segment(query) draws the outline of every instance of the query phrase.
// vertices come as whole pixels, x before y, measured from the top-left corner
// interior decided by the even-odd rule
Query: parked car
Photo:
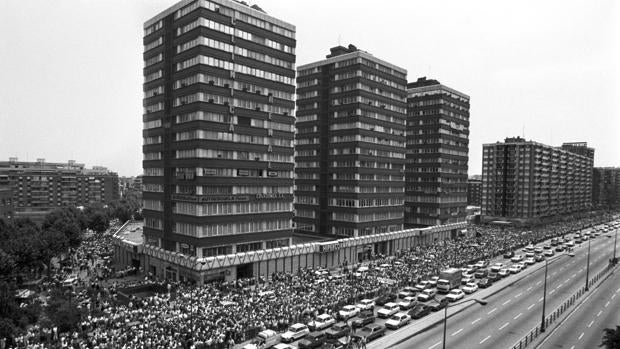
[[[530,265],[532,265],[536,263],[535,258],[536,257],[529,257],[525,259],[525,264]]]
[[[341,320],[347,320],[358,315],[360,311],[356,306],[352,305],[345,305],[339,312],[338,314]]]
[[[519,264],[514,264],[509,268],[509,272],[512,274],[516,274],[520,272],[521,270],[521,268]]]
[[[283,343],[279,343],[274,346],[273,349],[295,349],[294,347],[288,344]]]
[[[437,285],[437,280],[439,280],[439,277],[438,276],[434,276],[429,279],[429,283],[431,286],[432,287],[436,287]]]
[[[465,295],[463,291],[459,289],[454,289],[450,291],[446,297],[450,302],[454,302],[463,298],[464,298]]]
[[[511,274],[510,273],[510,272],[508,268],[502,268],[498,273],[499,276],[501,277],[505,277]]]
[[[377,298],[376,302],[375,300],[376,305],[382,306],[386,304],[386,303],[393,302],[397,299],[397,295],[393,293],[388,293]]]
[[[429,301],[430,300],[435,296],[437,292],[436,289],[430,288],[429,288],[420,293],[417,297],[418,301],[423,302]]]
[[[406,298],[407,297],[415,296],[417,289],[414,287],[408,286],[406,287],[398,293],[398,297],[402,299]]]
[[[514,256],[514,252],[512,251],[508,251],[503,254],[503,256],[505,259],[509,259],[513,257]]]
[[[464,275],[461,280],[461,284],[464,285],[470,282],[474,282],[475,280],[474,276],[472,275]]]
[[[415,307],[409,311],[409,315],[414,319],[419,319],[429,314],[431,310],[429,306],[422,304],[420,304]]]
[[[371,324],[366,326],[359,331],[358,331],[356,335],[357,337],[364,338],[366,343],[367,343],[381,336],[385,335],[386,330],[384,326],[377,324]]]
[[[299,342],[298,347],[298,348],[303,349],[308,349],[317,348],[321,346],[325,341],[326,337],[325,333],[321,332],[312,332],[309,334],[303,339]]]
[[[536,262],[540,262],[544,260],[544,256],[541,254],[536,254],[534,258]]]
[[[486,268],[488,265],[488,261],[482,260],[480,261],[478,261],[475,265],[475,267],[479,269],[484,268]]]
[[[544,253],[545,256],[550,257],[554,255],[554,251],[552,250],[546,250]]]
[[[414,286],[418,292],[421,292],[429,288],[431,288],[431,286],[428,281],[422,281]]]
[[[336,321],[331,315],[327,314],[321,314],[314,320],[309,322],[308,325],[309,329],[313,331],[317,331],[322,330],[328,328],[334,324],[336,323]]]
[[[400,309],[399,304],[395,303],[386,303],[382,309],[378,310],[377,315],[380,318],[388,318],[393,315],[397,313]]]
[[[360,328],[375,321],[375,316],[373,311],[364,311],[359,314],[358,318],[354,319],[352,323],[352,325],[356,327],[356,328]]]
[[[491,272],[499,272],[500,269],[504,267],[503,263],[498,263],[500,262],[496,263],[492,266],[491,267]]]
[[[301,323],[298,323],[291,325],[288,329],[281,337],[283,342],[291,342],[300,339],[304,337],[310,333],[310,331],[306,325]]]
[[[388,319],[385,323],[385,326],[390,329],[397,329],[403,326],[408,324],[411,320],[411,316],[406,313],[402,312],[395,314]]]
[[[515,256],[511,258],[511,260],[513,263],[517,263],[522,261],[524,259],[523,255],[515,255]]]
[[[443,309],[449,302],[450,301],[446,298],[443,298],[439,300],[434,300],[427,304],[428,308],[432,311],[437,311]]]
[[[478,286],[476,282],[468,282],[461,290],[467,294],[470,294],[475,292],[478,290]]]
[[[412,308],[417,304],[417,300],[415,296],[410,296],[412,297],[405,297],[405,299],[398,303],[399,306],[401,310],[407,310]]]
[[[360,311],[367,310],[373,310],[375,306],[375,302],[371,299],[362,299],[356,306]]]
[[[492,272],[488,274],[487,278],[490,282],[494,282],[499,280],[501,277],[498,273]]]
[[[480,279],[485,278],[488,274],[488,270],[486,269],[478,269],[474,275],[476,279]]]
[[[251,342],[243,346],[243,349],[271,348],[277,344],[281,341],[281,337],[278,333],[273,330],[268,329],[258,333],[258,334],[255,338],[251,340]]]
[[[340,338],[345,336],[349,334],[351,329],[347,324],[343,322],[340,322],[335,324],[325,331],[327,338]]]
[[[490,286],[492,283],[489,278],[484,278],[479,281],[478,282],[478,287],[482,288],[486,288]]]

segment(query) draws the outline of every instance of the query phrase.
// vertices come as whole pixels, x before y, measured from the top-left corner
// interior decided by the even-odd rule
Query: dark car
[[[414,319],[418,319],[423,317],[429,314],[431,310],[430,310],[429,306],[421,304],[422,305],[418,305],[411,310],[409,311],[409,315]]]
[[[369,324],[356,333],[356,337],[359,337],[364,338],[367,343],[381,336],[385,335],[386,329],[384,326],[377,324]]]
[[[505,259],[509,259],[513,257],[515,256],[513,255],[515,255],[513,251],[509,251],[505,253],[504,252],[503,256]]]
[[[500,278],[501,280],[501,276],[497,273],[492,272],[487,275],[487,279],[491,282],[494,282],[499,280]]]
[[[536,254],[534,258],[536,262],[539,262],[544,260],[544,256],[541,254]]]
[[[299,348],[317,348],[323,344],[327,338],[325,334],[321,332],[312,332],[309,334],[303,339],[299,342],[298,347]]]
[[[370,311],[363,311],[365,312],[361,312],[358,316],[358,318],[354,319],[352,323],[356,328],[360,328],[368,324],[376,322],[375,321],[375,317],[374,312]]]
[[[393,302],[397,299],[397,295],[393,293],[389,293],[381,296],[375,301],[375,304],[381,306],[385,305],[386,303]]]
[[[317,349],[341,349],[345,348],[345,343],[344,343],[340,340],[333,338],[329,338]]]
[[[481,279],[487,277],[488,273],[489,272],[485,269],[478,269],[480,270],[476,271],[474,275],[476,279]]]
[[[447,298],[443,298],[443,299],[429,303],[427,305],[431,311],[437,311],[443,309],[449,302]]]
[[[335,324],[331,327],[325,331],[327,338],[340,338],[345,336],[349,333],[351,329],[350,328],[347,324],[343,322],[338,322],[340,323]]]
[[[489,287],[492,283],[488,278],[484,278],[479,281],[478,282],[478,286],[481,288],[485,288]]]

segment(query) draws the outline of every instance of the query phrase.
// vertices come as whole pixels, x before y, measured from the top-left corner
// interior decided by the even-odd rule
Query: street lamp
[[[590,256],[590,251],[591,241],[591,237],[588,237],[588,252],[587,259],[586,278],[586,282],[585,291],[588,291],[589,289],[589,274]]]
[[[194,314],[195,297],[195,293],[197,290],[198,285],[198,281],[197,283],[193,288],[190,293],[191,297],[190,306],[190,321],[191,331],[193,331],[194,321],[194,317],[193,312]],[[201,275],[201,269],[199,266],[203,267],[206,263],[206,261],[202,260],[196,264],[196,270],[198,271],[199,277],[200,279]],[[192,344],[193,342],[193,334],[192,336]]]
[[[615,231],[615,237],[614,241],[613,256],[612,263],[614,263],[614,265],[617,261],[616,256],[616,249],[618,233],[618,228],[616,228]]]
[[[541,323],[541,327],[540,331],[545,333],[545,316],[546,296],[547,281],[548,263],[548,259],[545,259],[545,275],[544,280],[543,301],[542,316]]]
[[[449,307],[453,307],[459,305],[469,302],[476,302],[483,306],[487,304],[487,301],[482,300],[474,298],[457,303],[451,305],[447,304],[444,309],[444,318],[443,339],[443,349],[447,348],[446,347],[446,341],[447,321],[447,311]],[[439,301],[434,296],[433,298],[437,301]]]

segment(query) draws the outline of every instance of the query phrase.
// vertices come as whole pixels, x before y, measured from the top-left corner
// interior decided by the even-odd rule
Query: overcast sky
[[[424,75],[471,96],[471,121],[469,174],[480,174],[482,145],[525,133],[525,138],[557,146],[563,142],[584,141],[596,149],[594,166],[620,166],[620,2],[614,0],[554,1],[425,1],[261,0],[255,2],[271,15],[297,26],[297,64],[304,64],[323,59],[331,46],[352,44],[382,59],[407,69],[410,82]],[[103,165],[128,177],[142,173],[142,42],[143,22],[175,3],[171,0],[132,1],[128,0],[1,0],[0,8],[0,161],[16,155],[21,160],[44,158],[51,162],[74,159],[87,165]]]

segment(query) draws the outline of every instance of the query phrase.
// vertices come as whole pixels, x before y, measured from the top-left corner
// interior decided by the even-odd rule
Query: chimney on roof
[[[16,157],[10,157],[9,160],[11,162],[17,162],[18,160],[18,158]]]
[[[334,47],[330,48],[330,54],[325,57],[327,58],[335,57],[341,55],[358,51],[357,47],[349,43],[348,47],[341,46],[341,45]]]

